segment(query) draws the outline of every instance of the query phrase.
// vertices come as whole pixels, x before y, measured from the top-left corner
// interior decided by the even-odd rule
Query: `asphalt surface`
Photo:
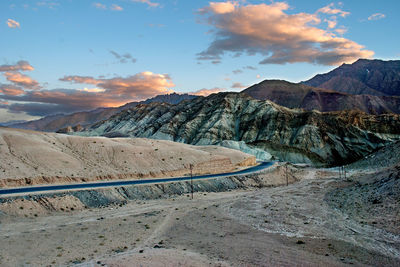
[[[14,188],[0,189],[0,195],[9,195],[25,193],[33,193],[51,191],[63,191],[81,189],[89,189],[111,187],[118,187],[130,185],[153,184],[171,182],[191,181],[191,176],[185,176],[183,177],[165,178],[161,178],[138,180],[112,181],[89,183],[57,185],[34,186]],[[260,171],[272,166],[275,162],[261,162],[259,165],[235,172],[206,175],[193,176],[192,180],[209,179],[213,179],[223,177],[238,175],[248,174]]]

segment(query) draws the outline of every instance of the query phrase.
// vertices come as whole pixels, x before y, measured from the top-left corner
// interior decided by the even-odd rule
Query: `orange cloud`
[[[170,88],[175,86],[168,75],[164,74],[156,74],[148,71],[146,72],[142,72],[125,78],[121,77],[117,77],[109,79],[96,79],[92,77],[84,76],[66,76],[60,79],[62,81],[68,81],[76,83],[83,83],[96,85],[97,87],[105,89],[105,94],[110,94],[121,97],[124,99],[136,100],[140,100],[157,95],[162,94],[171,93]]]
[[[21,86],[25,88],[34,89],[39,89],[41,88],[38,82],[35,80],[26,75],[22,74],[18,72],[5,72],[4,75],[8,81],[10,81],[17,85]]]
[[[8,19],[6,23],[7,24],[9,28],[20,28],[20,23],[12,19]]]
[[[327,31],[317,27],[321,22],[320,14],[338,15],[344,17],[350,13],[334,8],[332,4],[320,9],[314,14],[303,13],[291,14],[285,12],[291,7],[285,2],[274,2],[270,4],[241,5],[236,2],[229,1],[227,2],[211,3],[206,7],[199,10],[201,14],[206,17],[204,21],[214,28],[215,37],[207,49],[198,54],[198,60],[220,61],[225,53],[231,53],[235,56],[239,56],[244,53],[251,55],[260,54],[266,57],[260,64],[280,64],[300,62],[305,62],[329,65],[335,65],[352,62],[359,58],[371,58],[375,52],[366,49],[361,45],[348,39],[336,36],[333,31]],[[328,26],[334,27],[333,18]]]
[[[14,96],[21,95],[25,93],[23,89],[19,87],[11,85],[0,84],[0,93],[4,94],[5,95],[9,95]]]
[[[218,93],[226,90],[224,88],[220,88],[214,87],[216,88],[206,89],[204,88],[196,91],[194,92],[193,92],[188,93],[192,95],[203,96],[207,96],[214,93]]]
[[[32,71],[35,69],[26,61],[21,61],[23,60],[19,61],[14,65],[0,65],[0,72],[11,71]]]

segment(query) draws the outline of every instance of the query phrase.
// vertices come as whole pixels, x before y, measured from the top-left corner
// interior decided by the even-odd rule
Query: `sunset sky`
[[[343,63],[351,63],[360,58],[399,59],[400,55],[400,0],[345,0],[340,2],[324,1],[235,1],[219,2],[179,0],[115,0],[111,1],[61,0],[40,0],[36,1],[0,0],[0,121],[36,119],[46,115],[122,105],[128,102],[143,100],[156,95],[174,92],[180,93],[187,92],[201,95],[221,91],[239,91],[248,86],[266,79],[283,79],[294,82],[305,80],[318,73],[326,72]]]

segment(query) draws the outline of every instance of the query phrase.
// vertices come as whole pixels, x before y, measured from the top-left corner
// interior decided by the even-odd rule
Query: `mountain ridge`
[[[366,94],[382,96],[400,96],[400,60],[391,60],[387,61],[376,59],[371,60],[367,59],[360,59],[351,64],[343,64],[329,72],[324,74],[318,74],[310,79],[302,82],[302,83],[310,86],[333,90],[353,94]]]
[[[163,102],[166,101],[170,103],[175,104],[187,99],[192,99],[198,97],[198,96],[187,94],[183,94],[171,93],[173,94],[160,95],[138,102],[130,102],[119,107],[113,108],[99,108],[89,111],[76,112],[71,114],[66,114],[50,115],[40,119],[16,124],[8,125],[8,127],[31,130],[54,132],[64,128],[80,125],[81,126],[89,125],[108,118],[113,115],[124,110],[135,106],[141,103]]]
[[[361,158],[375,149],[400,138],[400,116],[395,114],[371,115],[358,111],[325,112],[291,109],[280,106],[270,101],[261,101],[241,93],[218,93],[202,98],[182,102],[176,105],[171,105],[166,103],[158,104],[139,105],[135,107],[114,115],[107,120],[96,123],[84,131],[76,134],[88,136],[125,137],[142,137],[168,140],[198,145],[220,144],[224,141],[243,142],[247,145],[267,151],[276,158],[298,162],[310,162],[321,165],[334,165],[352,162]]]

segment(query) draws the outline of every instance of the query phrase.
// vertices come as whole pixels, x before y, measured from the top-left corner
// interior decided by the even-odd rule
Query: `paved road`
[[[0,195],[9,195],[25,193],[32,193],[48,191],[64,191],[74,189],[91,189],[103,187],[117,187],[130,185],[149,184],[153,184],[169,182],[186,181],[190,181],[191,178],[187,176],[183,177],[167,178],[150,179],[138,180],[114,181],[75,184],[59,185],[34,186],[14,188],[0,189]],[[207,175],[193,176],[193,180],[208,179],[231,176],[236,175],[240,175],[252,173],[257,172],[272,166],[274,162],[263,162],[258,165],[239,171],[228,173],[224,173]]]

